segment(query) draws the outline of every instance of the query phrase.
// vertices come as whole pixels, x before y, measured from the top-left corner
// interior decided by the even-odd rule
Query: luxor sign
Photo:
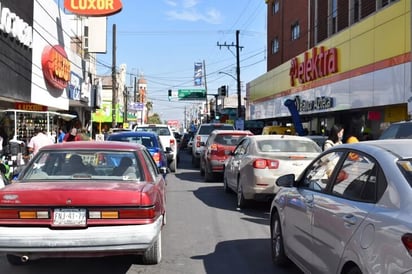
[[[291,62],[291,66],[289,74],[290,76],[290,82],[291,86],[295,86],[297,80],[301,84],[321,78],[337,72],[338,70],[338,55],[337,48],[326,49],[323,46],[319,48],[314,47],[310,56],[309,52],[304,52],[304,59],[301,63],[297,57],[293,58]]]
[[[47,82],[53,87],[60,90],[66,88],[70,79],[70,62],[64,49],[64,48],[59,45],[53,46],[46,46],[43,51],[42,56],[42,68],[43,74]]]
[[[121,0],[64,0],[64,8],[73,13],[78,15],[91,16],[105,16],[112,15],[121,11],[122,7]]]

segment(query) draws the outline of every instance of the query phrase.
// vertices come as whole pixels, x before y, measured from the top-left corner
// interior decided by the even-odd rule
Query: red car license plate
[[[53,225],[58,226],[85,226],[86,224],[86,210],[84,209],[56,209],[54,210],[53,219]]]

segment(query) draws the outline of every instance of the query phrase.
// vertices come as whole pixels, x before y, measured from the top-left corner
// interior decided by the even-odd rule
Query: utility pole
[[[117,124],[116,117],[116,110],[118,98],[117,89],[116,65],[116,24],[113,24],[113,32],[112,37],[113,35],[112,48],[112,128],[115,128]]]
[[[231,46],[236,48],[236,67],[237,93],[237,105],[238,103],[237,110],[237,117],[239,120],[242,116],[241,94],[241,90],[240,71],[240,50],[244,47],[239,45],[239,37],[240,31],[236,29],[236,44],[227,44],[226,42],[223,44],[219,44],[219,42],[218,41],[217,45],[221,50],[221,46],[226,47],[230,50]]]

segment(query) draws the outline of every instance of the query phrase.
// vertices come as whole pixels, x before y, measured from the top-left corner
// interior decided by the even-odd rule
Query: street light
[[[240,120],[241,116],[242,110],[241,103],[241,92],[240,81],[240,77],[237,78],[230,74],[222,71],[217,72],[220,74],[224,74],[228,76],[229,76],[236,81],[237,81],[237,100],[238,104],[237,111],[237,115]],[[238,72],[238,74],[239,77],[239,74]]]

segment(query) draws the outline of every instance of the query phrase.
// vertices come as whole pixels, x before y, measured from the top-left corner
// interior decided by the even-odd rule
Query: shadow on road
[[[238,273],[236,274],[248,273],[271,274],[276,273],[281,274],[283,273],[298,274],[302,273],[296,266],[292,264],[288,267],[284,268],[280,268],[273,265],[271,260],[270,245],[270,239],[246,239],[244,240],[236,240],[219,242],[216,247],[213,253],[202,255],[193,256],[190,258],[194,259],[203,260],[206,273]],[[233,264],[233,258],[248,258],[248,260],[237,261]]]

